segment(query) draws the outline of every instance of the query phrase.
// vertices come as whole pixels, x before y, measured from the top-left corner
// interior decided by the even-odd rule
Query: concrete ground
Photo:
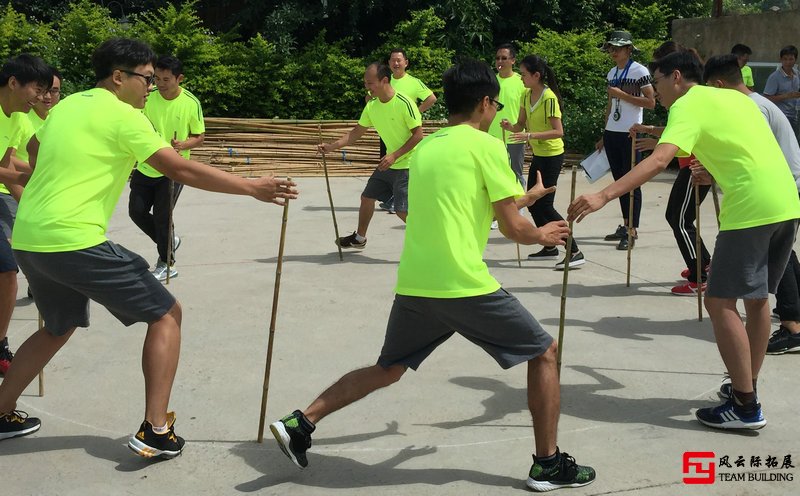
[[[45,370],[45,397],[38,397],[35,382],[20,400],[18,408],[42,419],[42,429],[32,436],[0,442],[0,467],[3,494],[36,495],[178,494],[183,495],[263,494],[460,495],[523,494],[533,443],[530,416],[526,407],[524,366],[504,371],[484,353],[459,336],[446,343],[416,372],[409,372],[401,382],[323,420],[316,431],[308,469],[300,471],[285,458],[268,432],[263,445],[256,442],[282,208],[248,199],[185,189],[174,216],[183,243],[178,254],[179,275],[169,286],[184,308],[182,355],[171,403],[177,414],[176,431],[188,440],[183,456],[168,462],[150,462],[134,456],[124,445],[143,419],[143,390],[139,356],[146,326],[123,327],[103,307],[92,306],[92,328],[79,331]],[[763,430],[740,433],[714,431],[700,425],[692,415],[696,408],[714,405],[724,369],[716,349],[709,319],[698,322],[696,299],[669,294],[683,266],[663,213],[674,175],[666,173],[645,187],[640,238],[633,253],[631,287],[625,287],[626,255],[602,238],[621,221],[616,201],[574,228],[588,262],[570,273],[565,329],[559,445],[580,462],[597,468],[596,483],[564,494],[706,495],[799,494],[799,482],[746,479],[799,477],[797,374],[800,355],[767,356],[758,391],[769,423]],[[376,360],[392,300],[395,273],[403,242],[403,226],[395,216],[376,211],[364,251],[346,251],[344,263],[338,260],[323,178],[299,179],[302,196],[290,208],[267,417],[269,422],[306,404],[342,374]],[[493,230],[485,258],[494,276],[523,302],[553,336],[558,334],[562,273],[551,270],[553,261],[517,263],[515,246]],[[155,261],[155,247],[126,216],[126,191],[110,224],[109,238]],[[359,194],[367,178],[332,179],[341,234],[355,228]],[[703,466],[727,456],[733,467],[716,467],[714,485],[684,485],[683,454],[690,451],[713,452]],[[14,350],[36,327],[36,313],[21,275],[17,306],[8,336]],[[717,231],[710,199],[702,208],[702,228],[711,244]],[[569,195],[569,175],[563,175],[556,205],[564,213]],[[579,177],[578,193],[596,190],[611,179],[590,186]],[[522,247],[522,258],[539,247]],[[745,468],[734,465],[740,455],[746,460]],[[751,457],[760,457],[761,466],[751,467]],[[789,455],[791,468],[781,468]],[[745,481],[720,481],[728,476]]]

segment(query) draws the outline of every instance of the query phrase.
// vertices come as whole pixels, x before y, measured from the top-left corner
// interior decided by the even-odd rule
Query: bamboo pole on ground
[[[39,371],[38,378],[38,396],[43,398],[44,394],[44,366],[40,372]],[[38,326],[39,330],[44,329],[44,320],[40,312],[38,315]]]
[[[627,251],[627,262],[626,283],[626,287],[630,287],[632,250],[634,241],[633,227],[634,207],[634,201],[635,189],[628,193],[629,205],[628,214],[627,238],[628,242]],[[633,135],[631,143],[631,169],[632,171],[636,164],[636,146],[637,136]]]
[[[695,183],[694,186],[696,225],[695,249],[696,263],[697,305],[698,303],[698,321],[703,322],[703,305],[702,300],[703,296],[702,291],[702,264],[701,249],[700,214],[700,188],[699,184]]]
[[[287,197],[284,204],[279,245],[272,305],[266,361],[259,422],[258,435],[257,439],[258,443],[262,443],[265,424],[265,418],[267,405],[270,375],[272,362],[273,348],[277,313],[278,299],[279,296],[286,231],[288,220],[288,215],[289,201]]]
[[[565,322],[568,281],[569,270],[570,268],[569,264],[572,255],[573,227],[574,221],[569,221],[569,235],[566,244],[566,255],[562,285],[558,343],[557,360],[557,364],[559,376],[561,370],[563,346]],[[570,204],[574,201],[575,197],[577,169],[577,165],[573,164],[571,178],[571,183]]]
[[[322,152],[323,167],[325,176],[327,191],[335,234],[335,243],[337,247],[340,261],[343,261],[343,255],[339,240],[340,239],[334,204],[330,184],[326,157],[324,152]],[[321,125],[319,131],[319,141],[322,145],[322,136]]]

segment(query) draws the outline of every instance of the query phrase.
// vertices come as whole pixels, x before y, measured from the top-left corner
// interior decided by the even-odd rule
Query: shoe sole
[[[183,447],[177,451],[170,451],[160,450],[151,447],[138,440],[135,436],[132,436],[128,443],[128,447],[136,454],[144,458],[160,457],[164,459],[172,459],[182,454]]]
[[[537,492],[546,492],[563,488],[569,488],[582,487],[591,484],[595,479],[582,483],[564,483],[562,484],[545,481],[538,481],[530,477],[526,480],[526,486],[530,489]]]
[[[35,426],[21,431],[2,433],[0,433],[0,440],[10,439],[25,436],[34,433],[40,429],[41,423]]]
[[[579,267],[585,264],[585,260],[582,260],[578,261],[572,262],[569,264],[569,268],[571,269]],[[562,271],[566,268],[562,265],[555,265],[554,270],[558,271]]]
[[[771,355],[780,355],[788,353],[800,352],[800,345],[794,347],[781,350],[773,351],[767,351],[766,354]]]
[[[758,430],[766,426],[767,422],[765,419],[758,422],[743,422],[739,420],[732,421],[728,421],[723,424],[712,423],[703,420],[696,416],[697,420],[701,423],[709,427],[722,430]]]
[[[559,254],[557,252],[556,254],[550,255],[542,255],[536,256],[528,255],[527,259],[530,260],[536,261],[537,260],[555,260],[559,258]]]
[[[688,292],[679,292],[671,291],[671,294],[678,296],[690,296],[694,297],[698,295],[696,291]],[[704,294],[704,291],[701,292]]]
[[[161,282],[167,281],[166,280],[166,275],[162,276],[164,277],[158,277],[157,275],[156,279]],[[175,274],[170,274],[170,279],[172,279],[176,278],[179,274],[177,271]]]
[[[297,460],[295,455],[291,452],[290,445],[291,439],[282,422],[278,421],[270,424],[270,430],[275,438],[284,454],[301,470],[306,468]]]
[[[366,244],[362,245],[341,245],[337,244],[337,246],[339,246],[342,248],[349,248],[358,249],[360,250],[365,248]]]

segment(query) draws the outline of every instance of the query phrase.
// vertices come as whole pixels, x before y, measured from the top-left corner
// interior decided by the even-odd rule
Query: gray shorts
[[[364,197],[378,200],[384,202],[394,197],[394,210],[398,212],[408,212],[408,169],[397,170],[393,169],[389,169],[382,171],[376,169],[370,177],[365,188],[362,193]]]
[[[798,225],[798,219],[763,226],[719,232],[712,257],[706,296],[718,298],[753,299],[766,299],[769,293],[775,293],[788,261],[794,242]]]
[[[540,356],[550,347],[553,339],[513,295],[501,288],[495,292],[481,296],[449,299],[396,295],[389,319],[383,347],[377,363],[384,368],[394,365],[401,365],[415,369],[441,344],[456,332],[483,349],[496,360],[501,367],[505,369]]]
[[[17,210],[17,201],[10,194],[4,193],[0,193],[0,227],[5,238],[10,239]]]
[[[124,325],[129,326],[137,322],[153,322],[164,316],[177,301],[149,271],[149,265],[142,257],[110,241],[78,251],[45,253],[14,250],[17,260],[28,280],[36,305],[44,320],[46,329],[53,335],[62,335],[74,327],[89,327],[89,299],[94,300],[104,306]]]

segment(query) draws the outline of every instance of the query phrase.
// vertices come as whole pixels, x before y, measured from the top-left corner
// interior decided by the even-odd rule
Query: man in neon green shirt
[[[390,82],[393,88],[403,94],[412,99],[413,102],[420,102],[418,109],[421,115],[435,104],[437,97],[422,81],[406,72],[409,62],[404,49],[400,48],[395,48],[390,52],[389,61],[389,66],[392,72]]]
[[[525,89],[520,74],[513,70],[516,59],[516,50],[513,45],[506,43],[497,47],[495,58],[495,64],[498,72],[496,76],[500,87],[500,92],[498,98],[504,105],[504,109],[498,112],[496,118],[492,123],[489,129],[489,133],[502,141],[505,137],[505,142],[510,159],[511,168],[524,188],[525,182],[523,174],[525,143],[516,141],[511,138],[511,133],[504,133],[500,124],[503,118],[511,122],[516,122]]]
[[[741,72],[744,84],[748,89],[753,90],[755,85],[752,73],[752,69],[747,65],[749,58],[752,53],[751,48],[743,44],[737,44],[732,47],[731,52],[732,54],[736,55]]]
[[[27,122],[27,114],[48,87],[53,78],[50,69],[40,58],[26,54],[22,54],[7,61],[0,70],[0,151],[0,184],[7,187],[19,195],[20,186],[26,182],[29,170],[18,171],[17,167],[23,165],[13,157],[14,151],[21,139],[21,135]],[[11,318],[16,302],[18,268],[10,246],[8,229],[13,225],[13,208],[17,204],[10,194],[0,196],[0,224],[4,225],[0,233],[0,375],[4,375],[12,364],[13,355],[8,346],[7,333]],[[0,427],[0,439],[4,435]]]
[[[797,229],[800,207],[795,181],[781,149],[756,104],[741,92],[701,86],[702,68],[694,55],[685,50],[668,55],[652,63],[650,67],[659,101],[669,112],[668,123],[653,153],[630,172],[602,191],[577,198],[568,209],[569,219],[581,220],[613,199],[641,185],[664,169],[677,153],[694,154],[720,186],[725,194],[720,213],[720,230],[712,258],[704,305],[711,318],[718,348],[731,378],[732,395],[724,404],[714,408],[701,408],[694,413],[700,422],[713,428],[728,429],[758,429],[766,425],[756,393],[757,377],[764,359],[770,332],[770,309],[767,295],[775,292],[789,258]],[[701,168],[692,165],[693,179],[699,183],[711,182],[700,174]],[[744,300],[747,326],[743,324],[737,309],[738,299]]]
[[[362,249],[366,246],[366,235],[375,207],[375,201],[379,200],[384,202],[394,198],[394,206],[397,216],[405,222],[408,210],[407,190],[408,186],[408,169],[414,146],[423,138],[420,115],[416,107],[408,97],[394,90],[389,81],[391,73],[387,65],[375,61],[366,68],[364,76],[364,86],[374,98],[368,101],[356,126],[335,142],[319,145],[318,150],[322,153],[327,153],[354,143],[366,132],[369,127],[374,127],[378,134],[386,143],[388,153],[382,156],[379,164],[369,179],[361,197],[357,230],[350,235],[340,238],[335,242],[342,247]]]
[[[298,410],[269,426],[284,453],[300,468],[308,466],[307,453],[316,422],[375,391],[399,381],[409,367],[415,370],[442,343],[457,332],[484,349],[504,369],[527,362],[529,408],[534,418],[535,455],[526,486],[537,491],[588,485],[596,478],[593,468],[578,465],[572,457],[559,451],[556,440],[559,411],[559,389],[556,355],[557,345],[527,310],[492,277],[482,257],[487,243],[491,219],[497,217],[502,234],[519,243],[563,245],[569,230],[564,220],[536,228],[517,212],[555,189],[542,187],[541,181],[525,194],[509,168],[504,144],[485,133],[502,104],[496,100],[500,87],[490,67],[474,60],[461,63],[447,70],[443,77],[445,99],[449,115],[449,125],[422,141],[412,157],[410,192],[412,202],[398,274],[395,298],[378,364],[348,373],[313,401],[305,411]]]
[[[74,333],[77,327],[89,327],[89,299],[102,304],[126,326],[145,321],[148,327],[142,354],[145,396],[145,419],[136,433],[127,445],[141,456],[171,458],[181,453],[185,441],[174,433],[175,415],[167,410],[179,357],[182,313],[180,304],[150,272],[145,259],[106,238],[107,225],[135,162],[146,162],[172,179],[194,187],[222,193],[249,195],[261,201],[283,204],[284,199],[297,197],[293,182],[269,177],[247,180],[181,157],[168,142],[161,138],[141,111],[153,86],[155,54],[144,42],[114,37],[99,46],[91,56],[97,87],[72,95],[55,107],[27,147],[34,171],[22,197],[13,233],[14,255],[26,275],[45,324],[22,345],[0,388],[0,440],[35,433],[42,422],[16,410],[17,400],[27,386]]]
[[[203,144],[205,128],[201,104],[195,96],[179,85],[184,79],[182,62],[175,57],[163,54],[155,64],[155,74],[158,91],[149,96],[143,112],[152,123],[159,135],[170,143],[184,158],[189,159],[191,149]],[[172,253],[169,253],[170,209],[174,207],[184,185],[174,182],[173,195],[170,200],[170,180],[147,163],[141,163],[130,179],[129,215],[136,225],[156,243],[159,257],[153,272],[159,281],[166,280],[168,270],[171,278],[177,276],[178,272],[174,267],[174,253],[181,244],[181,238],[173,234]],[[169,270],[166,264],[169,259]]]

